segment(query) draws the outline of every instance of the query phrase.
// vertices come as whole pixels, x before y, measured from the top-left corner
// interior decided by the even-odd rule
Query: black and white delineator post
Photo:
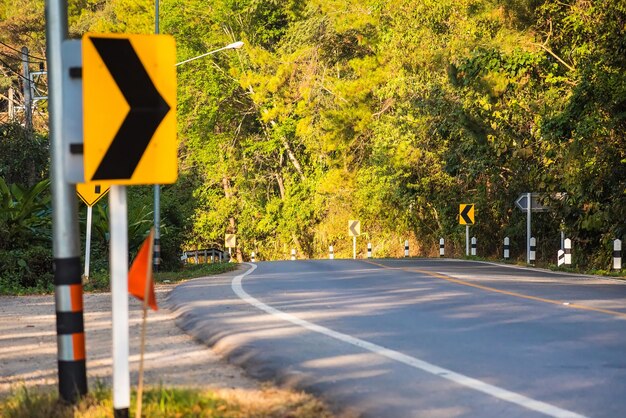
[[[113,357],[113,404],[115,417],[128,417],[128,410],[130,406],[129,342],[128,271],[127,200],[125,186],[111,185],[109,199],[110,221],[110,260],[112,307],[112,335]]]
[[[405,240],[404,249],[404,258],[409,257],[409,241],[407,240]]]
[[[330,260],[334,260],[334,249],[332,245],[330,246],[329,247],[329,258]]]
[[[444,238],[440,238],[439,243],[439,255],[440,257],[444,257],[445,253],[445,243]]]
[[[563,265],[565,261],[565,251],[561,249],[559,249],[557,255],[557,266],[559,267]]]
[[[536,238],[532,237],[530,239],[530,245],[529,260],[530,264],[534,263],[536,259]]]
[[[254,264],[255,260],[255,253],[254,250],[251,254],[251,262],[253,262]]]
[[[571,239],[567,238],[564,242],[564,264],[567,265],[571,265],[572,263],[572,256],[571,252],[572,248],[572,243]]]
[[[622,247],[622,241],[618,239],[615,239],[613,245],[613,269],[616,270],[621,270],[622,268],[622,257],[621,253]]]
[[[471,240],[471,254],[472,256],[476,256],[477,254],[477,241],[476,237],[472,237]]]
[[[368,242],[367,247],[367,258],[370,259],[372,258],[372,246],[371,242]]]
[[[296,250],[294,247],[291,251],[291,259],[292,261],[296,260]]]
[[[504,248],[503,255],[505,260],[509,260],[510,256],[510,241],[509,237],[505,237],[504,240]]]

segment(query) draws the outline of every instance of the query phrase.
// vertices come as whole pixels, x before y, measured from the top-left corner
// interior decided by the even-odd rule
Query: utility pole
[[[14,120],[15,116],[14,99],[14,91],[13,87],[9,87],[8,94],[8,114],[9,120],[10,122]]]
[[[23,47],[21,50],[22,54],[23,72],[23,93],[24,97],[25,119],[25,127],[29,132],[32,128],[32,103],[31,86],[29,66],[29,52],[27,47]]]
[[[154,188],[154,225],[155,231],[154,235],[153,256],[153,272],[159,272],[160,258],[161,257],[160,250],[160,190],[161,185],[155,183]],[[155,34],[159,34],[159,0],[155,0]]]
[[[64,118],[63,109],[65,96],[63,67],[64,59],[62,46],[68,37],[67,0],[46,0],[46,21],[47,55],[49,78],[49,130],[51,154],[50,172],[52,193],[52,222],[55,298],[58,357],[58,372],[59,394],[64,401],[74,403],[87,392],[86,361],[83,309],[83,293],[81,275],[80,250],[76,188],[65,175],[65,154],[71,151],[64,148],[63,128],[68,119]],[[31,108],[30,103],[26,102],[27,113]],[[30,88],[26,88],[24,93],[30,95]]]

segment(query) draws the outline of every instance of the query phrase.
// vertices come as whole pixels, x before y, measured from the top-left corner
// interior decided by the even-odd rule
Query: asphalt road
[[[342,413],[374,417],[522,417],[556,416],[626,417],[626,286],[619,281],[561,274],[476,262],[434,259],[403,259],[363,261],[343,260],[290,261],[258,263],[228,276],[193,280],[177,287],[170,295],[169,304],[181,313],[179,325],[260,379],[270,379],[317,394]]]

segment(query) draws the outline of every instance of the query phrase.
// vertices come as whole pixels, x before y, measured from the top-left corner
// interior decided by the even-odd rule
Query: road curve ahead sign
[[[155,184],[168,184],[176,181],[177,173],[175,40],[169,35],[122,35],[89,33],[82,37],[83,120],[85,181],[124,185]]]
[[[473,225],[475,222],[475,213],[474,204],[460,204],[459,213],[459,225]]]
[[[349,220],[348,223],[348,228],[349,236],[352,237],[358,237],[360,234],[360,221],[358,220]]]

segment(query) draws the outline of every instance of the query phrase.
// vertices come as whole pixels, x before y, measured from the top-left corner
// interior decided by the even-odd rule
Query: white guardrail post
[[[476,237],[472,237],[471,240],[471,254],[472,256],[476,256],[477,254],[477,239]]]
[[[530,245],[529,260],[530,264],[533,264],[535,262],[536,258],[536,238],[532,237],[530,239]]]
[[[572,248],[572,243],[571,239],[567,238],[564,242],[564,264],[567,265],[571,265],[572,263],[572,253],[571,255]]]
[[[440,238],[439,243],[439,255],[440,257],[444,257],[445,253],[445,242],[444,238]]]
[[[622,246],[622,241],[619,239],[615,239],[613,245],[613,269],[616,270],[621,270],[622,268],[622,258],[621,254]]]
[[[510,239],[509,237],[505,237],[504,240],[504,252],[503,257],[504,255],[504,260],[509,260],[510,256]]]

